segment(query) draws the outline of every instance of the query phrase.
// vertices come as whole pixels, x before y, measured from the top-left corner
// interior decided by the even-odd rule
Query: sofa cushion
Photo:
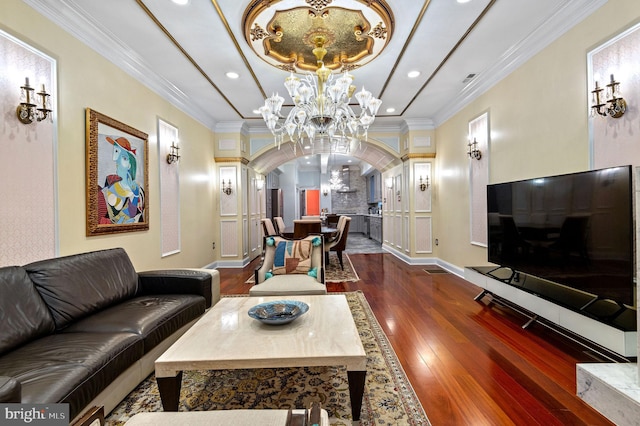
[[[138,279],[137,274],[126,252],[120,248],[73,255],[45,260],[29,264],[24,267],[47,305],[51,311],[57,330],[62,329],[70,323],[120,301],[133,297],[137,291]]]
[[[0,318],[0,355],[39,337],[53,332],[55,328],[54,322],[47,307],[23,268],[13,266],[0,268]]]
[[[0,403],[21,403],[21,385],[19,381],[12,377],[0,376]]]
[[[0,358],[0,370],[2,374],[14,377],[21,383],[22,403],[70,403],[70,417],[73,418],[108,385],[142,356],[143,344],[139,335],[128,333],[63,333],[46,336],[5,355]]]
[[[64,333],[82,332],[101,333],[126,332],[133,333],[140,335],[144,342],[144,349],[146,353],[183,326],[202,315],[205,310],[205,300],[203,296],[189,295],[149,295],[131,299],[92,315],[73,324],[65,329]]]
[[[192,294],[204,296],[206,303],[206,308],[210,307],[219,300],[219,281],[218,272],[214,270],[202,269],[180,269],[176,270],[156,270],[152,271],[138,272],[139,284],[138,295],[177,294]],[[213,276],[217,277],[215,290]],[[217,295],[214,300],[213,293]]]

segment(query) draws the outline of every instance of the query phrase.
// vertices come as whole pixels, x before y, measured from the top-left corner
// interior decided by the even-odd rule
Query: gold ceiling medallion
[[[256,23],[253,29],[250,30],[251,41],[261,40],[266,37],[269,36],[269,33],[263,29]]]
[[[374,29],[368,34],[373,37],[382,39],[386,38],[387,30],[382,24],[382,22],[379,22]]]
[[[243,14],[243,26],[246,40],[256,54],[274,67],[289,70],[293,68],[294,72],[315,71],[318,67],[317,60],[312,50],[316,46],[315,39],[319,36],[323,37],[323,47],[326,51],[323,62],[325,67],[332,71],[352,69],[362,66],[377,57],[387,45],[393,32],[394,22],[392,12],[384,0],[253,0]]]
[[[306,3],[313,8],[317,10],[321,10],[327,6],[332,3],[332,0],[306,0]]]

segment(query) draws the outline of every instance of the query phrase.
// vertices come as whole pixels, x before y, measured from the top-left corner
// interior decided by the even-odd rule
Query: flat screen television
[[[583,291],[602,299],[609,299],[621,304],[634,305],[634,239],[631,165],[612,168],[487,185],[488,225],[488,262],[522,273]]]

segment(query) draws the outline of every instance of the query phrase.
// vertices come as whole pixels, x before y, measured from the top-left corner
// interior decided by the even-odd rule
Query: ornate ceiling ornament
[[[246,41],[257,55],[275,67],[288,70],[292,68],[299,72],[314,71],[318,68],[317,59],[313,52],[318,36],[322,36],[324,41],[323,48],[327,51],[324,57],[324,66],[332,71],[351,70],[360,67],[376,58],[388,44],[394,30],[394,19],[390,8],[384,0],[253,0],[243,14],[243,25]]]

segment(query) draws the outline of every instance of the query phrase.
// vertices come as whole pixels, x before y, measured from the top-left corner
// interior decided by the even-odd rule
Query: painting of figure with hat
[[[87,159],[87,235],[92,236],[113,233],[149,230],[148,169],[148,135],[143,132],[87,107]]]
[[[108,174],[105,178],[104,183],[100,190],[104,198],[104,206],[106,210],[100,219],[100,224],[124,224],[140,222],[144,220],[145,196],[142,186],[136,181],[138,164],[136,156],[136,149],[132,147],[128,139],[124,137],[106,136],[104,140],[112,146],[112,154],[111,159],[115,168],[114,173]]]

